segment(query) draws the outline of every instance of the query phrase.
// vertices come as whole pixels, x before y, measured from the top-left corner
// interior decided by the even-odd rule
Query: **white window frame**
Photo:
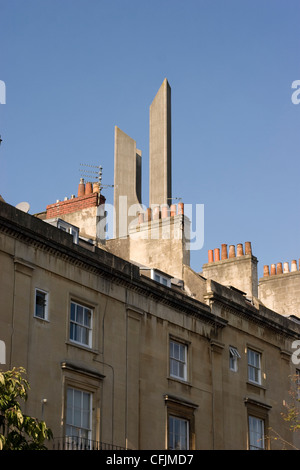
[[[241,358],[241,357],[236,347],[229,346],[229,367],[231,371],[237,372],[238,370],[238,359]]]
[[[265,448],[264,424],[264,420],[251,415],[250,414],[248,418],[249,434],[249,450],[264,450]]]
[[[49,298],[49,294],[48,292],[44,290],[39,288],[35,288],[34,308],[34,317],[43,320],[48,320],[48,312]],[[37,314],[37,305],[38,307],[37,299],[38,293],[43,294],[44,298],[44,301],[43,316]]]
[[[73,343],[83,346],[91,348],[92,346],[92,337],[93,315],[93,310],[92,308],[71,299],[70,306],[69,333],[69,340]],[[78,312],[78,308],[83,309],[83,317],[81,322],[80,317],[80,313]],[[90,320],[88,325],[84,315],[90,313]],[[82,340],[87,335],[87,341]],[[72,309],[74,305],[74,310]]]
[[[159,283],[168,287],[171,287],[171,279],[167,276],[165,276],[156,270],[152,268],[151,273],[151,279],[154,280]]]
[[[57,223],[57,227],[61,230],[62,230],[72,235],[73,239],[74,244],[78,244],[79,238],[79,231],[78,227],[72,225],[65,221],[61,219],[59,219]]]
[[[173,415],[169,415],[168,420],[169,418],[168,427],[169,425],[168,436],[168,446],[169,450],[189,450],[189,420],[177,417]]]
[[[67,391],[66,418],[65,438],[67,443],[70,448],[87,448],[91,445],[92,429],[92,400],[93,398],[92,393],[68,385]],[[84,398],[88,398],[88,407],[84,408]],[[80,403],[76,403],[79,399]]]
[[[250,382],[257,385],[261,385],[261,353],[250,348],[247,348],[248,368],[248,378],[249,382]]]
[[[188,348],[186,344],[178,341],[170,337],[169,344],[169,369],[170,377],[178,379],[183,381],[187,381],[187,350]]]

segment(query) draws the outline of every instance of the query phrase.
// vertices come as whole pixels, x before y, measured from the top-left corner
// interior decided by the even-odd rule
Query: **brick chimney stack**
[[[220,249],[217,248],[209,250],[208,263],[204,265],[202,274],[205,278],[213,280],[221,284],[234,287],[242,291],[249,297],[258,297],[258,286],[257,263],[257,258],[253,256],[251,242],[246,242],[244,247],[242,243],[236,245],[229,245],[229,252],[227,249],[228,244],[221,244],[221,260],[220,257]]]

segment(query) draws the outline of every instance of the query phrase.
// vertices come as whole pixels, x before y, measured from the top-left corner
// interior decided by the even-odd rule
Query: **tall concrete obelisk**
[[[138,209],[141,204],[141,151],[136,148],[136,141],[130,137],[115,125],[115,143],[114,166],[114,205],[115,213],[114,238],[127,237],[129,225],[137,216]]]
[[[149,169],[150,173],[149,180],[149,199],[150,207],[156,205],[171,204],[172,193],[171,186],[171,87],[165,78],[150,107],[150,136],[149,149],[150,165]]]

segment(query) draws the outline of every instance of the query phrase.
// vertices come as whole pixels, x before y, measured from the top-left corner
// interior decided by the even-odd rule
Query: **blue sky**
[[[259,276],[263,271],[263,265],[300,258],[299,239],[300,232],[299,191],[300,106],[292,103],[292,82],[300,79],[300,31],[300,0],[0,0],[0,38],[1,50],[0,79],[6,84],[6,104],[0,104],[0,131],[3,141],[0,149],[1,195],[11,205],[28,200],[31,214],[45,210],[46,205],[76,193],[83,163],[103,166],[103,184],[113,185],[114,125],[118,126],[137,142],[137,147],[142,150],[143,204],[148,204],[149,128],[149,106],[165,77],[172,89],[172,174],[173,196],[188,204],[205,204],[204,248],[192,252],[191,266],[198,272],[207,260],[207,249],[251,241],[254,255],[259,259]],[[103,190],[109,204],[113,202],[113,188]]]

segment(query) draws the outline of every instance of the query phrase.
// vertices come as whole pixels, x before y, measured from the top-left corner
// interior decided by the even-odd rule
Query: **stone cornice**
[[[72,236],[31,215],[25,213],[5,203],[0,202],[0,231],[5,232],[27,244],[37,247],[76,266],[80,267],[143,295],[186,314],[212,325],[216,328],[222,328],[227,325],[226,320],[213,315],[207,305],[165,286],[160,285],[149,279],[140,278],[139,267],[110,253],[103,249],[95,247],[92,251],[73,243]]]

